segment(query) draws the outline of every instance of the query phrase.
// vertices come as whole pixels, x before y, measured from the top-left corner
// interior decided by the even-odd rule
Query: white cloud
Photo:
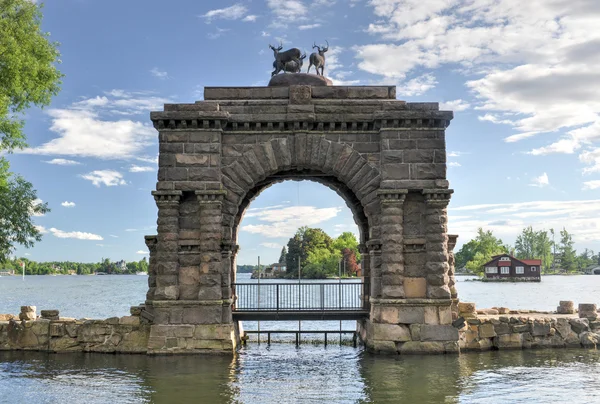
[[[144,119],[144,123],[119,117],[128,115],[147,114],[151,110],[161,109],[168,99],[156,97],[146,93],[140,93],[126,92],[122,90],[112,90],[104,95],[78,101],[63,109],[51,109],[47,112],[53,121],[49,129],[60,136],[38,146],[24,149],[21,153],[32,154],[89,157],[104,159],[124,159],[133,158],[146,147],[156,143],[156,130]]]
[[[239,3],[232,5],[232,6],[220,9],[213,9],[202,15],[200,17],[205,19],[206,23],[210,23],[214,19],[219,19],[234,20],[241,19],[245,15],[248,10],[247,7]]]
[[[564,200],[562,201],[537,201],[495,204],[484,204],[453,207],[449,208],[449,234],[460,234],[459,242],[464,243],[475,236],[479,227],[492,231],[505,242],[514,240],[522,228],[532,225],[537,230],[553,228],[557,231],[565,226],[577,242],[600,242],[600,200]],[[600,187],[600,180],[596,186]]]
[[[265,247],[268,248],[274,249],[278,249],[282,247],[282,245],[276,243],[272,243],[266,242],[264,243],[260,243],[260,245]]]
[[[406,81],[416,74],[428,74],[428,70],[446,66],[471,78],[466,83],[476,98],[475,109],[486,112],[479,120],[510,126],[515,133],[505,138],[505,142],[516,142],[546,133],[556,133],[558,138],[548,144],[534,147],[528,154],[545,155],[553,153],[581,153],[580,160],[587,161],[583,156],[589,146],[600,142],[600,68],[600,31],[596,29],[600,22],[600,2],[592,0],[432,0],[372,0],[367,3],[372,7],[377,20],[368,26],[366,32],[379,39],[378,43],[364,44],[355,48],[359,69],[392,80]]]
[[[463,111],[470,108],[470,104],[467,102],[461,99],[457,99],[451,101],[441,102],[439,108],[440,106],[440,110],[451,110],[457,112]]]
[[[583,173],[588,174],[596,172],[600,172],[600,147],[594,149],[583,151],[579,156],[580,161],[587,164],[592,166],[584,168]]]
[[[109,236],[114,238],[118,238],[118,236],[116,235],[111,235],[113,234],[109,235]]]
[[[293,235],[298,228],[302,226],[313,226],[336,217],[341,210],[341,207],[325,208],[317,208],[313,206],[303,206],[281,207],[263,208],[253,211],[248,210],[244,217],[245,223],[250,219],[259,223],[255,224],[244,224],[240,230],[255,234],[259,234],[271,238],[289,237]]]
[[[398,95],[411,96],[416,96],[420,95],[424,93],[435,86],[437,82],[435,78],[432,74],[425,74],[402,83],[399,83],[396,90]]]
[[[159,70],[157,67],[155,67],[151,69],[150,72],[153,76],[158,78],[161,79],[165,79],[169,77],[167,72]]]
[[[450,167],[461,167],[461,164],[457,162],[449,162],[448,165]]]
[[[155,158],[149,157],[137,157],[136,160],[144,162],[158,164],[158,154]]]
[[[65,166],[74,165],[79,165],[82,163],[72,160],[58,158],[57,158],[47,161],[43,161],[46,163],[56,165],[61,165]]]
[[[207,36],[210,39],[217,39],[223,35],[226,32],[230,31],[230,29],[224,29],[217,27],[216,28],[215,32],[211,33],[208,33]]]
[[[247,22],[255,22],[257,20],[258,16],[256,15],[246,15],[242,20],[242,21]]]
[[[583,183],[583,190],[592,190],[600,188],[600,180],[593,180],[591,181],[587,181]]]
[[[94,186],[99,187],[102,185],[109,186],[113,186],[126,185],[127,183],[123,178],[122,174],[114,170],[96,170],[86,174],[80,175],[81,178],[91,181]]]
[[[137,254],[144,255],[148,255],[149,253],[149,252],[141,250],[139,250],[135,253]]]
[[[285,28],[287,23],[302,21],[306,20],[306,16],[309,11],[303,2],[299,0],[288,0],[284,1],[278,0],[267,0],[267,5],[271,10],[275,17],[275,19],[271,25],[275,27]]]
[[[156,167],[144,166],[131,165],[129,168],[129,172],[135,173],[146,172],[152,172],[156,171]]]
[[[321,24],[319,23],[315,23],[313,24],[299,25],[297,28],[300,30],[307,30],[317,28],[321,26]]]
[[[83,240],[96,240],[100,241],[104,238],[99,235],[94,234],[90,233],[77,231],[67,232],[54,228],[50,228],[49,230],[55,237],[60,238],[69,238]]]
[[[544,172],[543,174],[539,176],[532,179],[532,183],[528,184],[531,186],[538,187],[544,187],[548,185],[549,185],[549,180],[547,175],[548,174]]]
[[[61,203],[61,206],[66,207],[74,207],[77,205],[73,202],[67,201]]]
[[[34,225],[34,228],[41,234],[47,234],[48,232],[48,231],[44,226],[38,225]]]

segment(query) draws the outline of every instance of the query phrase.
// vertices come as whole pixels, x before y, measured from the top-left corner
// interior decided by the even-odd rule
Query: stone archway
[[[446,208],[451,193],[446,180],[445,129],[452,118],[452,112],[439,111],[436,103],[406,103],[395,99],[395,87],[350,87],[292,85],[277,87],[225,88],[205,88],[205,100],[192,104],[166,104],[164,112],[153,112],[151,118],[159,132],[160,148],[157,190],[153,192],[158,207],[157,236],[147,236],[146,241],[151,252],[149,285],[145,314],[153,322],[148,352],[183,352],[230,351],[235,347],[231,307],[232,297],[232,276],[237,248],[237,227],[249,202],[263,189],[274,182],[290,179],[312,179],[332,188],[346,200],[361,230],[361,246],[367,267],[366,280],[370,285],[370,318],[359,325],[361,337],[371,350],[379,352],[457,352],[458,331],[452,326],[451,304],[453,277],[448,246]]]

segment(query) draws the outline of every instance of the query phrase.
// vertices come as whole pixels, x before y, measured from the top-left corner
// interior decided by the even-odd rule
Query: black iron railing
[[[350,283],[235,283],[236,301],[234,308],[235,312],[254,311],[274,311],[278,312],[287,311],[344,311],[363,310],[364,282],[353,282]]]

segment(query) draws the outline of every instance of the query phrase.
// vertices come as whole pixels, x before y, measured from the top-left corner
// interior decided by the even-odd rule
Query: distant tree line
[[[22,274],[22,269],[20,262],[25,263],[25,275],[32,275],[66,274],[74,273],[81,275],[88,275],[96,273],[119,274],[134,274],[138,272],[148,272],[148,259],[145,257],[138,261],[126,262],[122,261],[112,262],[107,258],[97,263],[85,263],[65,261],[39,262],[34,261],[23,258],[17,258],[6,260],[0,264],[0,269],[14,270],[16,274]]]
[[[573,273],[581,271],[590,266],[598,263],[599,256],[591,250],[586,249],[578,255],[571,235],[564,227],[559,233],[559,239],[555,240],[556,235],[554,229],[536,231],[530,226],[523,229],[516,239],[514,246],[505,244],[489,230],[485,231],[480,227],[476,237],[465,244],[455,255],[455,265],[457,269],[465,268],[470,272],[482,274],[484,264],[492,259],[492,256],[500,254],[507,253],[519,259],[540,259],[542,263],[542,268],[545,273],[557,272],[562,273]]]

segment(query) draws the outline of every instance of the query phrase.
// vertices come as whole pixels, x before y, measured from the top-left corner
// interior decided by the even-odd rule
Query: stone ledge
[[[223,299],[221,300],[147,300],[145,304],[149,306],[164,308],[164,307],[183,306],[197,306],[230,305],[233,303],[232,299]]]
[[[421,299],[417,298],[413,299],[390,299],[374,298],[370,298],[370,303],[373,305],[393,305],[412,306],[416,307],[421,306],[451,306],[452,301],[451,299]]]

